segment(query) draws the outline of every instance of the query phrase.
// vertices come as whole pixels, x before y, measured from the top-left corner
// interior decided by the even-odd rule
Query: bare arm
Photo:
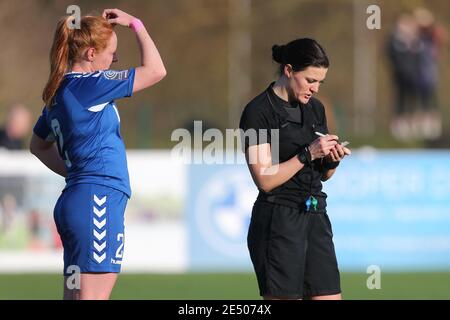
[[[155,84],[164,78],[167,73],[160,55],[154,43],[145,27],[144,27],[135,33],[139,45],[141,56],[141,66],[137,67],[136,70],[134,82],[133,93],[149,87]],[[103,16],[111,23],[118,24],[127,27],[129,27],[132,21],[137,18],[117,9],[104,9]]]
[[[291,178],[300,170],[305,166],[301,163],[296,156],[283,163],[275,165],[272,165],[271,152],[270,144],[264,144],[251,146],[247,149],[246,156],[247,162],[253,179],[258,188],[266,192],[268,192],[289,180]]]
[[[34,155],[45,165],[51,170],[56,173],[63,177],[66,177],[67,173],[65,165],[59,154],[55,143],[51,143],[44,140],[39,137],[33,133],[31,140],[30,147],[30,152]]]
[[[297,156],[294,157],[282,163],[273,165],[272,163],[271,150],[270,144],[266,143],[266,144],[251,146],[247,149],[246,156],[247,162],[253,179],[258,188],[266,192],[270,192],[270,191],[286,182],[294,176],[299,170],[303,169],[304,165],[299,160]],[[312,143],[309,148],[312,160],[323,157],[329,154],[331,149],[337,144],[337,137],[332,135],[319,138]]]

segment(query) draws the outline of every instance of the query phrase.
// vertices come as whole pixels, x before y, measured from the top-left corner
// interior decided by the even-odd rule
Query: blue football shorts
[[[54,211],[54,217],[57,229],[62,241],[64,249],[64,275],[71,276],[73,266],[79,267],[81,273],[120,273],[124,249],[124,214],[128,199],[125,193],[109,187],[93,184],[77,184],[63,191],[56,204]]]

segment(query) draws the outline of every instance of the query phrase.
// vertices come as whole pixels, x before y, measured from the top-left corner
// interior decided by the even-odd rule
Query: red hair
[[[71,68],[74,62],[80,59],[85,50],[91,47],[100,52],[106,48],[114,30],[112,25],[105,18],[98,16],[85,16],[81,18],[80,29],[70,28],[68,24],[72,22],[74,18],[73,16],[68,16],[60,19],[57,25],[52,47],[50,53],[50,75],[46,85],[43,91],[42,98],[48,108],[49,107],[65,75]]]

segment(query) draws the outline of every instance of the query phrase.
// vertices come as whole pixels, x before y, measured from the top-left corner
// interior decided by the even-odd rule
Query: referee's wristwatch
[[[311,154],[309,150],[308,146],[307,146],[303,148],[302,149],[298,154],[297,156],[300,162],[305,165],[310,165],[312,161],[311,158]]]

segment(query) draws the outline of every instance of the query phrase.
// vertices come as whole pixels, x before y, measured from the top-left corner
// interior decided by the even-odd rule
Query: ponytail
[[[43,91],[42,98],[46,104],[47,108],[51,108],[52,103],[57,91],[60,86],[66,72],[70,71],[76,61],[80,59],[83,53],[86,49],[91,47],[100,52],[106,48],[111,37],[114,31],[114,26],[101,16],[86,16],[82,17],[79,29],[70,29],[69,24],[74,17],[68,16],[63,18],[58,22],[50,54],[50,63],[51,67],[49,79]]]
[[[294,71],[302,71],[311,66],[314,67],[328,68],[330,64],[326,53],[322,46],[313,39],[305,38],[300,39],[294,40],[285,45],[274,45],[272,48],[272,57],[275,62],[279,63],[280,67],[279,72],[280,76],[283,75],[285,65],[291,64]]]
[[[70,61],[69,56],[69,40],[72,31],[69,27],[68,24],[73,17],[69,16],[63,18],[58,22],[50,54],[50,61],[51,69],[49,78],[43,91],[42,98],[48,108],[50,108],[54,97],[63,79],[65,74],[68,70]]]

